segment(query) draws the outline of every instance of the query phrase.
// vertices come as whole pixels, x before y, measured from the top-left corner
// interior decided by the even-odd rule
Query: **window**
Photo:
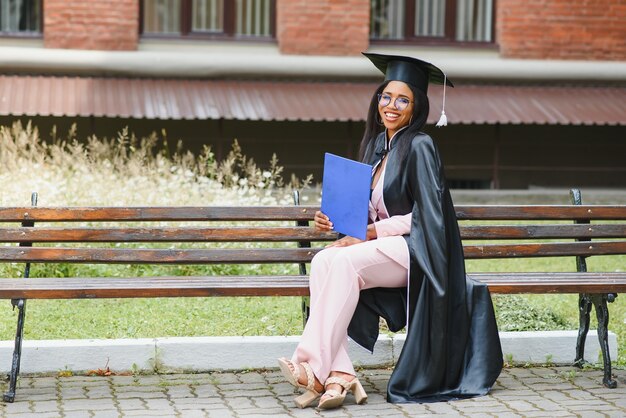
[[[192,37],[215,36],[219,37],[256,38],[273,38],[274,32],[275,0],[143,0],[142,5],[142,33],[146,35]]]
[[[494,32],[495,0],[371,0],[371,14],[370,35],[373,40],[417,42],[421,41],[442,42],[471,42],[494,43]]]
[[[0,35],[15,35],[19,36],[30,35],[40,35],[42,24],[42,7],[41,0],[0,0]]]

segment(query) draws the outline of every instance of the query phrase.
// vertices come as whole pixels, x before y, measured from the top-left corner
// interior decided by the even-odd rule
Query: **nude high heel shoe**
[[[355,378],[349,382],[342,378],[333,376],[328,378],[325,382],[325,387],[326,387],[332,384],[338,384],[342,386],[342,391],[340,392],[332,389],[326,390],[323,397],[320,401],[318,407],[320,409],[333,409],[341,406],[345,400],[347,393],[352,392],[353,393],[357,404],[363,404],[367,399],[367,395],[362,386],[358,378]]]
[[[300,408],[304,408],[308,406],[318,398],[322,395],[315,390],[315,377],[309,364],[305,362],[300,363],[305,370],[307,377],[307,384],[305,385],[299,383],[300,369],[298,364],[284,358],[280,358],[278,361],[281,371],[283,375],[289,383],[298,388],[303,388],[307,390],[305,393],[295,398],[294,403]],[[292,368],[289,367],[290,364]]]

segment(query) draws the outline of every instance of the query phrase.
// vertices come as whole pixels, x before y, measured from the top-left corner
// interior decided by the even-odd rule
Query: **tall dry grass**
[[[30,193],[34,191],[39,193],[41,205],[96,206],[147,205],[279,205],[292,204],[291,191],[295,188],[307,187],[312,179],[311,175],[302,180],[293,176],[287,180],[283,177],[283,170],[276,155],[270,160],[268,169],[260,169],[254,160],[246,156],[235,139],[228,157],[217,162],[210,147],[206,146],[198,156],[181,150],[180,144],[171,156],[167,148],[166,139],[155,134],[140,139],[125,129],[114,138],[99,138],[92,135],[80,141],[75,125],[63,137],[53,131],[49,142],[43,141],[37,128],[30,123],[24,126],[18,121],[11,126],[0,126],[0,182],[3,186],[0,195],[0,206],[20,206],[28,204]]]

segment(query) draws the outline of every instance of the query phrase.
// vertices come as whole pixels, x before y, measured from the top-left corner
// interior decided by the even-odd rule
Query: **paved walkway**
[[[361,375],[369,399],[366,405],[355,405],[351,395],[342,409],[320,413],[313,408],[301,410],[293,406],[293,390],[276,371],[261,372],[124,376],[25,377],[21,379],[15,404],[2,404],[0,412],[1,417],[152,417],[157,416],[180,417],[338,417],[411,417],[434,414],[471,417],[514,417],[599,416],[626,417],[626,370],[617,370],[618,389],[605,389],[600,383],[602,372],[595,370],[582,371],[569,367],[546,368],[510,368],[503,371],[495,388],[489,396],[468,400],[445,403],[396,405],[385,403],[384,394],[390,370],[364,370]]]

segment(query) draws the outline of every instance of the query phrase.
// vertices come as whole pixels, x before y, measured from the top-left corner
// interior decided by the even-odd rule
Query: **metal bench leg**
[[[310,313],[310,297],[304,296],[301,303],[302,310],[303,324],[303,328],[305,327],[309,317]],[[297,243],[299,248],[311,248],[311,241],[301,241]],[[293,194],[294,203],[297,207],[300,203],[299,191],[295,190]],[[307,275],[306,264],[304,263],[299,263],[299,271],[301,275]],[[296,221],[296,225],[301,227],[305,227],[309,226],[307,221]]]
[[[584,353],[586,338],[590,324],[590,313],[592,305],[589,295],[585,294],[579,294],[579,326],[576,349],[576,357],[574,363],[575,366],[581,368],[587,363],[584,359]]]
[[[4,402],[13,402],[15,398],[17,381],[19,374],[22,347],[24,323],[25,319],[25,314],[26,300],[22,299],[12,299],[13,308],[18,307],[18,317],[14,351],[12,359],[12,368],[9,376],[9,387],[8,391],[4,393],[3,398]]]
[[[15,398],[16,392],[17,380],[19,375],[21,358],[25,315],[26,299],[12,299],[11,302],[13,306],[13,309],[18,308],[18,317],[16,334],[14,351],[12,359],[12,367],[9,377],[9,390],[3,394],[3,399],[6,402],[13,402]],[[31,206],[37,206],[38,194],[34,191],[31,195]],[[30,263],[26,263],[23,278],[30,278]],[[23,227],[34,227],[34,222],[30,221],[21,222]],[[32,243],[26,243],[24,242],[19,244],[20,247],[28,247],[32,246]]]
[[[302,297],[302,306],[303,324],[303,328],[305,327],[309,317],[310,313],[310,297]]]
[[[595,307],[598,324],[597,332],[600,346],[602,351],[604,368],[604,373],[603,384],[608,388],[615,388],[618,384],[612,377],[611,362],[608,341],[608,329],[609,315],[607,303],[607,295],[603,294],[599,294],[597,295],[593,295],[591,299]]]

